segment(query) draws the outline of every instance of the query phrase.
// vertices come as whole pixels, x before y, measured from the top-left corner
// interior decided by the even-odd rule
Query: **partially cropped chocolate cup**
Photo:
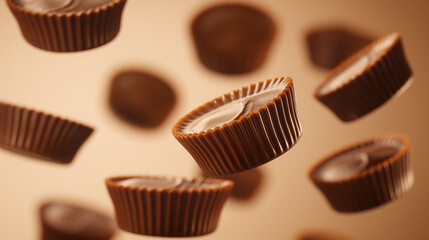
[[[72,204],[57,201],[55,202],[48,202],[42,205],[40,209],[40,215],[42,227],[42,240],[108,240],[112,238],[116,230],[116,225],[112,218],[93,210]]]
[[[161,177],[136,176],[132,177],[118,177],[108,178],[105,182],[115,208],[117,222],[120,228],[129,232],[143,235],[173,237],[186,237],[202,235],[213,232],[216,228],[219,217],[223,206],[230,194],[233,184],[231,181],[209,178],[197,178],[189,180],[183,178]]]
[[[105,44],[113,40],[119,32],[122,13],[126,0],[6,0],[7,4],[17,20],[23,35],[27,42],[36,47],[44,50],[58,52],[69,52],[80,51],[94,48]]]
[[[295,99],[292,79],[283,77],[268,80],[237,89],[202,105],[181,118],[174,126],[172,132],[175,138],[188,150],[206,176],[223,176],[240,172],[253,168],[273,160],[286,152],[296,144],[302,133],[301,125],[296,113]]]
[[[71,162],[81,146],[93,132],[93,128],[87,126],[82,124],[41,112],[25,108],[4,103],[0,103],[0,148],[35,158],[58,163],[66,164]]]
[[[351,239],[330,231],[319,231],[321,230],[316,231],[312,230],[314,231],[308,231],[299,235],[295,240],[351,240]]]
[[[376,41],[362,49],[343,62],[331,71],[327,78],[317,89],[315,93],[315,97],[329,108],[343,121],[349,121],[357,119],[371,112],[396,95],[400,93],[408,87],[412,73],[405,57],[399,33],[392,33]]]
[[[311,178],[316,185],[322,192],[328,200],[333,208],[341,212],[355,212],[373,208],[396,199],[405,194],[411,187],[413,183],[413,175],[409,159],[409,150],[410,144],[407,137],[399,135],[386,135],[370,139],[353,145],[337,152],[317,163],[311,170],[309,174]]]
[[[237,74],[246,73],[256,69],[262,65],[267,55],[275,34],[275,25],[271,18],[258,9],[248,6],[240,4],[222,4],[206,9],[196,16],[192,23],[192,33],[199,59],[208,68],[215,71],[227,74]]]

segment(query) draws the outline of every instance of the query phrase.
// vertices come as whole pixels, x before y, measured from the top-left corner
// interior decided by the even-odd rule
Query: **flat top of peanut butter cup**
[[[257,112],[259,108],[265,107],[268,103],[273,102],[273,99],[277,98],[292,84],[292,80],[289,78],[283,78],[270,81],[260,82],[256,86],[255,84],[239,89],[215,99],[201,106],[186,116],[185,115],[186,120],[178,127],[178,131],[185,133],[196,133],[223,126],[224,124],[228,124],[235,120],[236,121],[243,117],[247,116],[253,112]]]
[[[113,180],[115,184],[126,187],[133,187],[159,190],[164,189],[170,190],[173,189],[184,189],[189,190],[194,189],[198,190],[203,189],[211,189],[219,187],[226,186],[230,184],[230,182],[225,180],[215,181],[211,181],[206,178],[200,178],[189,180],[183,178],[165,177],[167,178],[144,177],[129,177],[125,178]]]
[[[116,228],[114,220],[98,212],[66,203],[58,202],[51,202],[43,205],[41,209],[41,216],[45,224],[51,228],[63,233],[76,236],[82,236],[94,238],[101,236],[112,235]]]
[[[312,173],[313,177],[321,181],[328,182],[333,182],[345,180],[361,175],[365,171],[367,171],[372,168],[379,165],[398,154],[405,148],[405,143],[397,139],[386,139],[384,140],[380,139],[361,145],[359,145],[336,154],[334,156],[330,157],[315,168]]]
[[[35,12],[70,12],[75,11],[73,12],[83,11],[95,8],[114,1],[112,0],[11,0],[12,2],[21,7]]]
[[[374,42],[355,54],[359,54],[359,56],[354,55],[350,58],[346,60],[335,69],[332,72],[332,73],[323,84],[319,86],[316,92],[316,96],[323,96],[335,91],[345,85],[352,81],[369,69],[385,55],[399,39],[400,37],[399,33],[395,32]]]

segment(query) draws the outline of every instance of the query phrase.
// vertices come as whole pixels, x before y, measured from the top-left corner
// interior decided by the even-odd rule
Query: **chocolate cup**
[[[335,233],[324,231],[309,231],[298,236],[295,240],[350,240],[350,239],[343,236],[339,235]]]
[[[42,232],[41,239],[44,240],[110,240],[114,235],[116,231],[116,225],[112,219],[106,215],[90,209],[72,204],[62,202],[50,201],[42,205],[39,212],[41,221]],[[74,231],[75,226],[69,225],[65,222],[66,223],[59,222],[56,224],[66,224],[60,227],[51,224],[44,215],[45,211],[54,204],[63,206],[69,208],[69,210],[73,211],[72,215],[68,216],[71,220],[75,220],[75,218],[90,216],[99,219],[96,224],[97,226],[88,225],[83,228],[79,231]],[[72,228],[67,230],[63,228]],[[99,224],[103,222],[103,220],[105,224]],[[64,220],[63,218],[58,221]]]
[[[264,164],[278,157],[286,152],[296,144],[302,133],[302,128],[296,113],[294,91],[292,79],[282,77],[259,82],[228,93],[202,105],[181,118],[174,126],[172,132],[174,136],[188,151],[193,157],[206,176],[217,176],[219,177],[244,171]],[[197,133],[187,133],[182,131],[190,121],[216,108],[239,98],[252,95],[261,91],[271,84],[274,84],[281,81],[287,81],[287,85],[281,93],[256,111],[242,117],[238,120],[234,120],[220,127],[217,126],[212,129],[208,129]]]
[[[160,177],[134,176],[128,177],[113,177],[105,180],[106,185],[114,206],[119,227],[124,230],[129,232],[143,235],[173,237],[188,237],[208,234],[212,232],[216,229],[219,217],[223,206],[230,194],[233,186],[233,182],[221,179],[205,178],[196,178],[189,181],[202,181],[214,183],[219,183],[219,186],[210,188],[172,189],[123,186],[115,182],[135,177],[139,178],[164,179]]]
[[[409,158],[409,148],[410,144],[407,137],[399,135],[387,135],[372,138],[368,140],[354,144],[341,150],[336,152],[320,161],[310,170],[309,175],[312,180],[315,184],[325,196],[334,209],[341,212],[354,212],[361,211],[373,208],[397,199],[403,195],[411,188],[414,179]],[[332,159],[343,154],[355,151],[373,144],[377,144],[386,146],[391,143],[400,145],[396,153],[390,154],[384,158],[375,156],[370,158],[368,165],[362,170],[349,176],[341,178],[328,180],[320,178],[317,173],[324,165]]]
[[[368,53],[375,45],[385,39],[382,38],[365,47],[340,64],[330,72],[326,79],[316,90],[315,97],[334,112],[342,121],[351,121],[359,118],[369,113],[377,108],[390,99],[410,82],[409,78],[413,75],[405,57],[399,33],[394,33],[395,37],[394,43],[389,47],[376,59],[374,63],[367,66],[361,73],[351,77],[348,81],[335,89],[325,93],[321,93],[321,89],[340,73],[346,69],[364,55]]]
[[[113,0],[109,3],[99,6],[95,8],[76,12],[39,12],[24,8],[18,5],[12,0],[6,0],[7,4],[17,20],[22,33],[27,42],[36,47],[44,50],[56,52],[71,52],[87,50],[101,46],[113,40],[119,32],[122,13],[126,0]]]
[[[253,71],[262,65],[272,44],[275,35],[276,29],[274,22],[264,13],[257,9],[249,6],[238,4],[224,4],[211,7],[203,11],[194,18],[191,25],[192,34],[199,59],[203,65],[214,71],[226,74],[241,74]],[[213,20],[226,22],[213,24]],[[245,27],[249,25],[253,28]],[[239,27],[240,24],[245,26]]]
[[[93,129],[87,126],[71,121],[40,112],[4,103],[0,103],[0,148],[1,148],[24,155],[52,162],[66,164],[71,162],[81,146],[92,133]]]

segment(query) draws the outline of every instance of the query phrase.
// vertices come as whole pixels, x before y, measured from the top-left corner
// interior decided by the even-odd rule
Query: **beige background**
[[[252,202],[229,201],[223,211],[217,231],[201,239],[292,239],[304,230],[319,229],[332,230],[357,239],[429,239],[429,173],[429,126],[429,80],[429,25],[429,1],[317,1],[292,1],[282,0],[250,1],[266,10],[277,20],[279,33],[265,65],[255,73],[233,77],[213,73],[202,67],[196,58],[189,32],[189,22],[200,9],[217,1],[180,0],[129,0],[125,8],[121,31],[116,39],[104,47],[80,53],[60,54],[41,51],[27,44],[22,37],[17,24],[4,1],[0,2],[0,100],[34,108],[90,124],[97,129],[83,147],[71,165],[62,166],[22,157],[5,151],[0,151],[0,239],[38,239],[39,230],[37,208],[42,201],[51,197],[83,202],[113,214],[113,209],[103,182],[107,176],[126,174],[140,174],[190,176],[195,175],[197,167],[190,155],[171,135],[170,130],[175,121],[195,107],[219,95],[247,84],[279,76],[291,76],[295,81],[298,109],[304,131],[302,139],[290,152],[262,167],[265,177],[264,187]],[[405,93],[364,118],[348,124],[342,123],[312,96],[315,87],[327,73],[311,66],[303,39],[307,29],[319,25],[336,23],[345,24],[380,37],[396,30],[402,34],[407,56],[414,73],[415,82]],[[320,158],[344,145],[381,133],[406,133],[412,141],[411,155],[415,176],[415,184],[409,193],[397,201],[363,213],[341,214],[333,211],[307,176],[308,169]],[[122,68],[130,66],[147,69],[166,78],[178,91],[179,103],[161,128],[151,131],[142,130],[126,125],[112,115],[106,105],[106,93],[111,75]],[[115,239],[160,239],[119,232]]]

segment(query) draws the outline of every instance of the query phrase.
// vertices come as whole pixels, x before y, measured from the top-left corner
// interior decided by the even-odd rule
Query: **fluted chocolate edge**
[[[11,0],[5,0],[17,20],[24,38],[32,45],[38,48],[49,51],[60,52],[71,52],[91,49],[105,44],[113,40],[119,31],[122,13],[126,0],[115,0],[95,8],[76,12],[60,12],[42,13],[29,10],[19,6]]]
[[[373,64],[369,66],[360,74],[336,89],[326,94],[320,94],[321,88],[326,84],[335,76],[349,66],[359,58],[371,50],[374,45],[383,40],[382,38],[372,43],[359,51],[333,69],[325,80],[317,89],[315,93],[315,97],[334,112],[342,121],[352,121],[369,113],[387,101],[398,92],[401,88],[405,86],[412,74],[411,70],[406,59],[399,33],[394,33],[396,38],[394,42]]]
[[[0,147],[10,151],[37,158],[60,163],[70,163],[81,146],[93,132],[93,128],[65,119],[41,112],[0,102]]]
[[[123,177],[113,177],[105,180],[107,188],[115,209],[118,226],[125,231],[143,235],[174,237],[186,237],[202,235],[210,233],[216,229],[219,217],[223,206],[230,194],[233,186],[233,182],[221,179],[205,178],[195,178],[190,181],[207,181],[220,184],[219,186],[211,188],[189,189],[178,189],[174,188],[170,189],[142,188],[119,185],[115,182],[137,176],[125,176]]]
[[[208,176],[223,176],[244,171],[258,166],[268,162],[278,157],[286,152],[296,144],[302,133],[301,125],[296,112],[295,97],[292,79],[282,77],[259,82],[228,93],[209,102],[197,108],[179,120],[173,128],[172,132],[174,136],[188,151],[193,157],[204,173]],[[197,133],[183,133],[181,130],[188,122],[213,108],[265,89],[273,82],[288,81],[287,85],[281,93],[264,107],[259,108],[257,112],[252,112],[246,116],[242,116],[238,121],[234,120],[229,123],[222,126]]]
[[[410,165],[409,152],[410,142],[406,136],[397,134],[393,135],[387,135],[375,137],[359,143],[352,145],[325,158],[318,163],[310,170],[309,175],[313,182],[325,196],[333,208],[341,212],[355,212],[370,209],[396,199],[402,196],[412,187],[414,179],[413,173]],[[399,141],[402,143],[402,147],[397,153],[380,163],[362,171],[351,177],[340,180],[330,181],[323,181],[315,176],[316,169],[332,158],[340,154],[369,145],[375,142],[390,141],[392,140]]]

